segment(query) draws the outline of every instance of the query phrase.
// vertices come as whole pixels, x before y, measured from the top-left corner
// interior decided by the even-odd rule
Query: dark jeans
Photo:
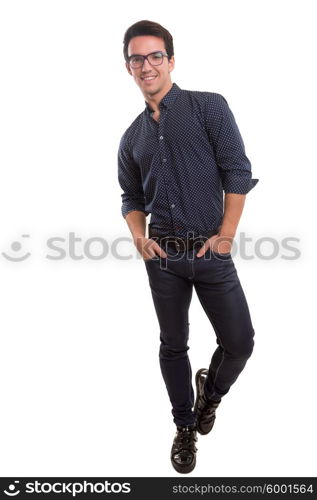
[[[196,257],[199,247],[179,253],[174,247],[170,246],[162,246],[168,255],[165,259],[158,256],[144,261],[148,276],[155,308],[160,328],[160,343],[159,358],[162,374],[172,407],[173,422],[177,425],[189,425],[195,423],[195,416],[192,410],[194,405],[194,393],[192,385],[192,373],[188,353],[189,330],[188,313],[194,286],[200,302],[214,330],[218,346],[212,355],[205,387],[206,395],[212,399],[219,399],[226,394],[243,369],[253,350],[254,344],[254,332],[247,303],[231,254],[219,254],[208,250],[203,257]]]

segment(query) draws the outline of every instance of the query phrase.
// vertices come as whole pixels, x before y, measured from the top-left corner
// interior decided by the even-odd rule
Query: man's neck
[[[160,111],[159,106],[160,102],[168,92],[169,92],[173,85],[173,81],[172,83],[171,81],[167,88],[162,89],[162,91],[158,93],[153,96],[146,94],[144,94],[145,99],[146,101],[156,114],[159,114]]]

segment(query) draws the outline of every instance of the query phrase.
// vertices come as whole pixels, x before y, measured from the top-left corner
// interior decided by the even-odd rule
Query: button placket
[[[161,110],[158,132],[159,144],[159,154],[162,161],[162,167],[168,166],[164,137],[165,133],[165,125],[167,117],[167,110],[163,106]],[[162,168],[163,175],[165,186],[168,201],[170,201],[169,186],[170,186],[169,177],[169,168]],[[172,225],[174,228],[174,221],[171,209],[170,212],[171,219]],[[176,205],[172,203],[169,203],[169,206],[173,209]]]

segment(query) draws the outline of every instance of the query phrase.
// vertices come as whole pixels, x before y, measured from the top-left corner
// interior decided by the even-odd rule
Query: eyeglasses
[[[157,51],[151,53],[147,55],[132,55],[128,57],[128,61],[131,67],[134,69],[144,66],[143,65],[146,58],[150,64],[154,66],[158,66],[158,65],[162,64],[163,60],[164,57],[168,57],[169,56],[161,51]]]

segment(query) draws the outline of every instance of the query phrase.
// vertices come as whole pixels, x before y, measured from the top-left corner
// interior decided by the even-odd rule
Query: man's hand
[[[221,236],[217,234],[211,237],[207,240],[205,242],[199,250],[196,256],[199,257],[203,256],[208,249],[210,249],[215,252],[218,253],[227,253],[231,252],[233,237],[225,236]]]
[[[161,248],[157,242],[152,239],[144,237],[138,237],[134,239],[134,243],[139,252],[144,260],[149,260],[154,257],[155,257],[156,254],[162,257],[167,257],[167,255],[165,251]]]

